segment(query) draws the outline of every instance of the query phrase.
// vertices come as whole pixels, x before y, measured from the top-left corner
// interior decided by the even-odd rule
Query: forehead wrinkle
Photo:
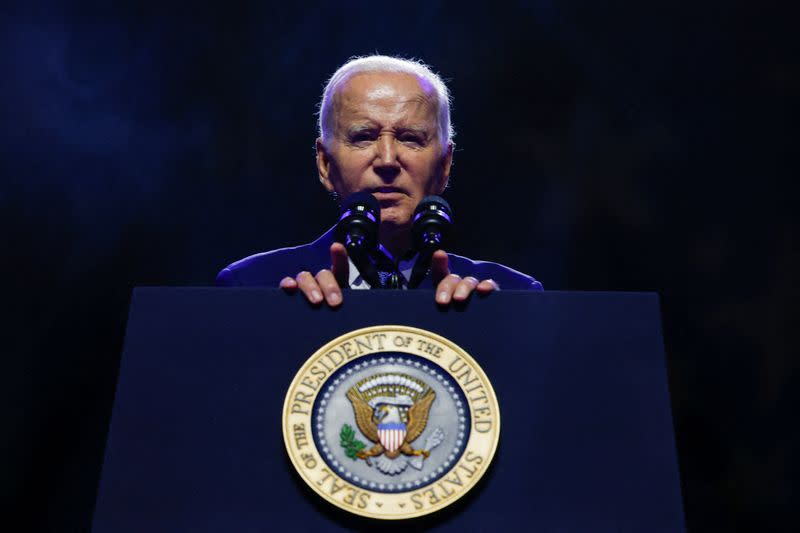
[[[340,112],[346,110],[356,114],[366,109],[373,108],[389,108],[393,111],[410,108],[415,111],[433,104],[425,95],[417,94],[402,100],[397,100],[390,96],[376,98],[372,98],[362,101],[357,98],[342,97],[337,103],[337,111]]]
[[[367,127],[389,126],[406,129],[410,129],[428,132],[432,129],[437,129],[438,125],[435,113],[428,109],[416,98],[412,98],[398,104],[399,109],[390,110],[387,117],[385,110],[373,104],[361,105],[350,105],[346,102],[337,110],[336,129],[340,131],[344,129],[350,130]],[[408,113],[403,113],[403,108],[411,108]],[[400,117],[396,116],[399,112]]]
[[[413,75],[396,73],[385,73],[392,77],[396,75],[403,77],[412,77],[417,83],[418,91],[407,100],[410,101],[416,101],[422,104],[424,103],[429,104],[438,102],[433,86],[425,80]],[[386,98],[390,98],[397,94],[398,90],[394,87],[390,81],[383,81],[366,93],[367,100],[380,100]],[[351,86],[352,82],[363,76],[369,75],[372,73],[359,73],[343,81],[332,94],[333,103],[336,105],[341,103]]]
[[[357,114],[362,111],[370,108],[387,109],[394,112],[409,109],[414,112],[421,111],[428,111],[428,109],[435,114],[436,108],[435,104],[425,94],[418,93],[402,99],[396,98],[392,95],[383,96],[375,98],[368,98],[363,101],[358,98],[343,97],[340,102],[340,109],[347,109]]]

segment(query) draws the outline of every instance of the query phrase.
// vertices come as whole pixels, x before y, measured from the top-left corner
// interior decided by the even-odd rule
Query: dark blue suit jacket
[[[216,278],[217,284],[223,286],[258,286],[277,287],[281,279],[286,276],[293,276],[302,271],[308,271],[315,275],[319,270],[331,267],[330,247],[333,242],[333,228],[313,242],[296,247],[284,248],[249,256],[230,265],[222,270]],[[542,290],[541,283],[529,276],[497,263],[482,261],[474,261],[465,257],[448,253],[450,271],[461,276],[472,276],[480,280],[492,279],[498,283],[501,289],[514,290]],[[432,288],[432,282],[429,276],[418,288]]]

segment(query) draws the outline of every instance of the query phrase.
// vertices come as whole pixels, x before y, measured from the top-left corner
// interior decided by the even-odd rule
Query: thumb
[[[333,243],[330,248],[331,260],[331,270],[339,286],[343,288],[349,287],[349,264],[348,255],[345,247],[340,243]]]
[[[450,274],[449,265],[449,259],[447,253],[442,250],[437,250],[433,255],[431,261],[431,275],[434,287],[438,285],[440,281]]]

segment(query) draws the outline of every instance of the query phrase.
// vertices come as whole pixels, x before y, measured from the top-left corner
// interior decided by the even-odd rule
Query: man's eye
[[[371,132],[358,132],[351,134],[350,138],[351,142],[357,143],[358,142],[363,142],[373,140],[374,136]]]
[[[421,135],[415,134],[404,134],[399,137],[401,142],[422,145],[424,144],[424,139]]]

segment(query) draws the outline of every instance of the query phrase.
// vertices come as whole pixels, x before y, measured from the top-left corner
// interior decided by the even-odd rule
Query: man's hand
[[[490,279],[479,281],[471,276],[462,278],[456,274],[450,273],[447,253],[442,250],[438,250],[433,254],[431,264],[431,274],[436,287],[435,298],[436,302],[443,305],[447,305],[453,300],[457,302],[466,301],[474,291],[481,295],[485,295],[499,289],[498,283]]]
[[[325,300],[332,308],[341,305],[343,298],[340,286],[348,286],[349,276],[349,263],[346,248],[340,243],[333,243],[330,248],[331,262],[331,269],[323,269],[314,276],[308,271],[299,272],[295,278],[288,276],[282,279],[279,286],[288,292],[293,292],[299,288],[311,304],[318,304]]]
[[[323,269],[314,276],[308,271],[301,272],[294,278],[288,276],[282,279],[279,286],[288,292],[293,292],[299,288],[307,300],[313,304],[320,304],[324,299],[332,308],[342,304],[343,298],[341,287],[347,286],[349,279],[349,264],[347,252],[342,244],[335,243],[330,246],[331,262],[331,269]],[[448,257],[445,251],[439,250],[433,254],[431,265],[431,274],[436,287],[435,299],[438,304],[447,305],[452,301],[461,302],[466,301],[474,291],[483,296],[500,288],[492,279],[480,281],[470,275],[462,279],[458,274],[450,274]]]

